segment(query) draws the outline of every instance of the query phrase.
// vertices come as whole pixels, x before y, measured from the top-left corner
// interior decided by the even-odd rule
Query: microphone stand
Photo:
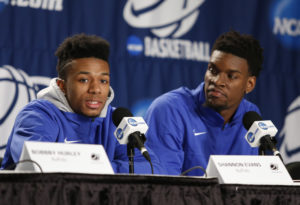
[[[129,142],[127,145],[127,153],[129,161],[129,172],[130,174],[134,174],[134,157],[135,153],[133,143]]]
[[[268,134],[267,136],[265,136],[260,139],[259,154],[260,155],[265,155],[266,150],[271,150],[275,156],[278,156],[281,160],[283,163],[283,160],[280,153],[279,152],[275,147],[276,142],[274,138],[273,140]]]
[[[265,147],[261,145],[259,147],[259,155],[265,155]]]
[[[146,137],[143,135],[138,131],[136,131],[129,136],[128,140],[127,149],[127,153],[129,160],[129,172],[130,174],[134,174],[134,157],[135,153],[134,149],[137,148],[138,148],[146,141]],[[151,162],[149,155],[147,156],[149,157],[145,159],[150,160],[150,164]],[[151,165],[152,173],[153,173],[152,163]]]
[[[266,140],[264,140],[264,137],[260,139],[259,151],[259,155],[265,155],[266,154],[266,150],[270,149],[269,148],[269,146]]]

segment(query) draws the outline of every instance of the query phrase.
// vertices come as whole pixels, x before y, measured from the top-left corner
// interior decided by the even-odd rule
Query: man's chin
[[[94,118],[99,117],[99,116],[101,112],[86,112],[82,114],[88,117]]]
[[[223,110],[227,108],[225,107],[227,107],[225,103],[222,103],[214,101],[206,101],[205,104],[206,106],[211,108],[215,110]]]

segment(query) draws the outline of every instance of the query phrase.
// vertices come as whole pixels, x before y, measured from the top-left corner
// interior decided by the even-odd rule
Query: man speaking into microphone
[[[114,92],[110,85],[109,48],[109,43],[104,39],[98,36],[83,34],[77,34],[65,39],[59,46],[55,54],[58,59],[57,66],[58,78],[53,78],[49,86],[38,93],[37,100],[32,101],[21,110],[17,117],[12,131],[8,141],[6,151],[2,165],[3,170],[18,163],[24,142],[29,141],[55,142],[68,143],[97,144],[102,144],[116,173],[129,173],[126,145],[121,145],[114,136],[114,132],[116,128],[112,120],[112,114],[115,108],[110,104],[114,97]],[[136,166],[135,173],[150,174],[153,172],[145,158],[139,158],[135,164]],[[160,167],[153,155],[151,157],[155,173],[159,174]]]
[[[244,127],[242,121],[244,114],[249,111],[254,111],[260,113],[258,107],[243,97],[255,88],[257,78],[262,68],[263,58],[263,50],[258,41],[249,35],[241,34],[235,31],[230,31],[219,36],[213,45],[210,58],[205,75],[204,80],[196,89],[191,90],[185,87],[180,88],[169,92],[157,98],[149,108],[145,119],[149,127],[146,144],[154,150],[162,163],[164,163],[168,175],[178,175],[192,168],[186,175],[203,175],[202,169],[192,169],[194,167],[200,166],[205,169],[207,165],[210,155],[258,155],[258,150],[256,147],[252,148],[247,142],[244,137],[247,131]]]

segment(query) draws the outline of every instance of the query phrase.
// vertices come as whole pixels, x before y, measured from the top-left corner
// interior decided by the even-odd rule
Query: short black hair
[[[94,35],[89,35],[83,33],[77,34],[67,38],[60,44],[55,53],[58,59],[57,66],[56,68],[58,73],[58,78],[65,79],[67,64],[71,62],[72,60],[82,58],[94,57],[108,62],[110,46],[108,42],[104,39],[98,36]]]
[[[214,50],[218,50],[226,53],[230,53],[236,56],[243,58],[247,60],[249,69],[249,75],[254,76],[258,77],[260,72],[262,68],[263,58],[263,49],[260,45],[259,41],[250,35],[246,34],[241,34],[234,30],[224,33],[217,38],[212,48],[212,53]]]

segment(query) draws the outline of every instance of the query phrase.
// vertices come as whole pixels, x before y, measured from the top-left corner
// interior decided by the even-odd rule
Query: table
[[[207,179],[196,177],[181,177],[163,176],[141,175],[98,175],[82,174],[60,173],[4,173],[0,175],[0,205],[8,205],[20,204],[25,205],[29,204],[32,205],[38,204],[47,205],[64,204],[62,205],[105,204],[122,204],[126,205],[145,204],[156,204],[160,205],[171,204],[179,205],[184,204],[211,204],[222,205],[221,189],[216,178]]]
[[[267,204],[274,205],[281,205],[300,204],[300,186],[249,185],[233,184],[219,184],[217,178],[184,177],[176,176],[133,175],[120,174],[112,175],[99,175],[85,174],[63,173],[12,173],[0,172],[0,204],[3,205],[41,205],[54,205],[59,204],[68,205],[103,204],[111,205],[115,204],[122,205],[145,205],[149,204],[162,205],[194,205],[192,204],[202,205],[212,204],[221,205],[225,204],[232,205],[262,205]]]
[[[223,184],[220,186],[223,200],[223,204],[236,205],[241,205],[239,204],[248,205],[295,205],[300,204],[300,186],[284,186],[280,185],[276,186],[272,185],[239,185]]]

